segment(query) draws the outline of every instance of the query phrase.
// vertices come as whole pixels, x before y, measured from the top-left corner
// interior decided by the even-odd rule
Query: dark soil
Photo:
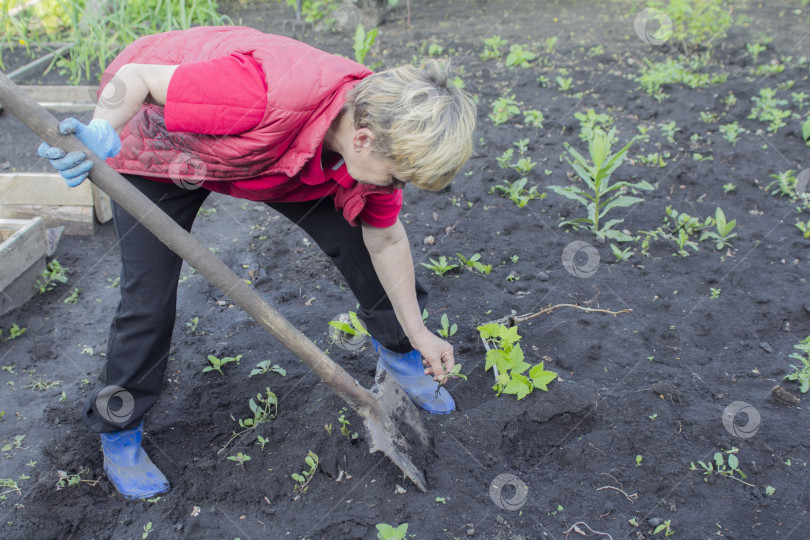
[[[152,538],[375,538],[377,523],[409,523],[409,538],[609,538],[652,538],[655,525],[669,519],[675,538],[808,539],[810,436],[804,402],[791,408],[770,396],[776,383],[800,397],[798,384],[786,381],[794,345],[810,334],[807,276],[810,243],[794,226],[797,204],[765,192],[771,173],[806,170],[808,150],[800,138],[800,119],[792,118],[775,136],[746,115],[758,90],[795,80],[779,97],[807,88],[807,7],[736,2],[734,13],[748,18],[717,45],[711,70],[728,72],[727,83],[703,89],[665,88],[670,97],[659,104],[632,80],[645,57],[656,61],[677,54],[672,46],[649,47],[632,32],[638,2],[414,2],[408,29],[403,1],[380,31],[379,44],[366,61],[394,65],[412,60],[424,43],[439,43],[465,73],[466,88],[480,98],[476,153],[450,189],[439,194],[407,189],[402,217],[410,235],[415,260],[477,253],[494,268],[488,277],[465,271],[437,277],[417,263],[418,276],[431,288],[428,327],[438,330],[444,312],[460,329],[451,339],[468,380],[449,383],[459,409],[449,417],[422,415],[435,441],[435,458],[427,465],[428,494],[421,493],[384,457],[369,453],[357,415],[346,413],[361,438],[351,444],[337,429],[342,402],[278,343],[198,275],[184,268],[172,354],[163,396],[146,419],[146,448],[174,489],[155,502],[124,502],[104,479],[98,438],[80,422],[80,409],[104,360],[108,324],[117,303],[118,252],[111,224],[92,237],[64,237],[55,256],[69,271],[70,282],[0,318],[5,338],[13,322],[28,329],[23,336],[0,344],[0,371],[0,438],[5,445],[24,434],[21,447],[2,452],[0,478],[19,479],[20,494],[11,491],[0,503],[2,538],[140,538],[149,522]],[[375,359],[370,349],[349,353],[328,343],[327,321],[356,304],[329,261],[299,230],[263,205],[212,195],[193,232],[365,386],[371,385]],[[621,142],[637,134],[637,126],[652,126],[649,142],[637,143],[615,177],[658,184],[641,205],[614,212],[628,231],[650,230],[663,222],[666,206],[703,218],[720,206],[737,223],[732,247],[717,252],[710,241],[680,258],[672,242],[655,242],[647,258],[637,253],[622,263],[589,232],[557,227],[559,220],[584,216],[584,210],[546,189],[549,184],[569,185],[570,167],[559,159],[566,142],[584,151],[574,113],[590,108],[612,115]],[[562,308],[518,325],[527,359],[560,373],[559,380],[519,401],[512,396],[495,397],[476,325],[516,313],[523,315],[560,302],[629,313],[612,316]],[[494,159],[522,138],[530,138],[528,153],[538,164],[528,180],[549,196],[520,208],[490,192],[491,186],[519,175],[499,169]],[[36,157],[37,139],[6,113],[0,120],[0,161],[7,170],[46,171],[48,165]],[[558,36],[557,46],[530,69],[510,69],[495,60],[482,61],[483,39],[495,34],[542,52],[546,37]],[[247,400],[268,387],[279,396],[279,417],[218,453],[249,412]],[[496,128],[487,117],[494,99],[506,92],[546,115],[543,130],[511,122]],[[290,10],[270,3],[225,6],[244,23],[277,33]],[[574,239],[593,244],[602,263],[590,278],[573,277],[562,265],[561,253]],[[783,73],[753,78],[745,47],[756,31],[775,37],[758,64],[791,56]],[[749,485],[716,474],[706,477],[689,466],[734,448]],[[736,437],[723,426],[723,412],[735,401],[750,404],[761,416],[755,435]],[[524,503],[514,510],[489,496],[491,486],[501,474],[512,474],[529,487]],[[303,470],[310,449],[322,462],[305,495],[295,499],[290,474]],[[351,57],[351,36],[309,31],[301,39]],[[221,375],[202,372],[208,354],[243,357]],[[724,140],[717,126],[736,119],[746,131],[734,147]],[[59,469],[94,482],[57,490]],[[268,359],[288,372],[248,377],[253,366]],[[667,167],[646,167],[636,157],[668,150]],[[24,387],[38,378],[62,383],[43,392]],[[680,129],[669,143],[657,125],[674,120]],[[564,67],[573,89],[563,94],[554,82]],[[252,456],[243,467],[225,458],[238,452]],[[701,122],[701,110],[723,115],[718,123]],[[82,290],[76,305],[62,302],[76,286]],[[718,102],[731,91],[739,100],[733,108]],[[521,498],[507,486],[502,493],[507,502]],[[256,435],[270,439],[262,452]],[[196,332],[185,324],[198,316]],[[714,160],[696,161],[695,151]]]

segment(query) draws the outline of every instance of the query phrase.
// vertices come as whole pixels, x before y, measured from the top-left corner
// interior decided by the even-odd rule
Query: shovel
[[[145,196],[87,148],[74,135],[64,136],[59,133],[57,120],[20,89],[0,71],[0,103],[43,140],[66,151],[82,151],[94,162],[89,179],[126,210],[159,239],[260,324],[294,354],[363,418],[371,453],[381,451],[424,493],[427,489],[424,473],[412,462],[411,455],[425,456],[431,442],[415,407],[398,383],[385,372],[378,373],[371,391],[364,388],[342,368],[328,357],[314,344],[236,275],[230,268],[156,206]]]

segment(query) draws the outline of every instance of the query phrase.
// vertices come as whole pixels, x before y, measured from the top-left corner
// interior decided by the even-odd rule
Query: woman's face
[[[386,187],[390,186],[399,189],[404,188],[405,182],[397,178],[393,162],[373,151],[373,136],[369,130],[364,128],[356,131],[351,150],[343,156],[349,173],[358,183]]]

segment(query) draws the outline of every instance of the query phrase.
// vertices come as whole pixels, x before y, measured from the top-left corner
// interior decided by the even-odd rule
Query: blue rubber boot
[[[134,429],[100,434],[101,438],[104,457],[104,470],[106,475],[121,495],[128,499],[138,499],[149,498],[169,490],[170,486],[165,476],[153,463],[141,446],[143,431],[143,421]]]
[[[379,357],[376,371],[387,370],[400,385],[414,403],[429,412],[435,414],[447,414],[455,410],[455,402],[446,389],[441,387],[437,396],[436,391],[438,384],[431,376],[425,374],[421,354],[416,350],[406,353],[397,353],[384,348],[375,338],[371,337],[372,344]]]

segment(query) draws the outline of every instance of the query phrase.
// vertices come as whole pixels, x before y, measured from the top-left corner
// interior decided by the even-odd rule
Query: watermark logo
[[[106,84],[98,97],[97,105],[101,108],[109,110],[116,109],[122,105],[125,99],[127,92],[127,88],[125,82],[120,78],[114,75]],[[94,102],[96,96],[93,95]]]
[[[566,246],[562,253],[562,262],[567,272],[573,276],[581,278],[589,278],[595,274],[600,263],[600,257],[598,251],[589,243],[582,241],[573,241]]]
[[[121,387],[112,385],[105,387],[97,394],[95,402],[98,413],[106,420],[111,423],[121,425],[126,424],[131,417],[134,410],[134,399],[131,393]]]
[[[199,188],[205,180],[207,171],[207,167],[203,161],[198,158],[187,153],[181,153],[172,162],[168,167],[171,180],[178,186],[185,189],[192,190]]]
[[[340,348],[350,351],[356,351],[363,347],[366,341],[368,333],[363,323],[355,316],[351,317],[349,313],[341,313],[334,318],[329,324],[329,335],[333,342]]]
[[[726,430],[731,434],[736,437],[747,439],[753,437],[757,432],[760,426],[761,418],[759,411],[751,405],[745,402],[739,401],[735,401],[728,405],[724,410],[722,416],[722,422]],[[747,419],[744,425],[737,421],[738,416],[742,413]]]
[[[360,23],[361,17],[361,10],[356,6],[352,4],[344,4],[332,14],[333,29],[338,32],[354,33]]]
[[[38,12],[40,8],[36,7],[34,3],[30,2],[25,2],[22,0],[18,0],[16,6],[8,10],[8,16],[12,24],[26,31],[36,30],[42,27],[43,22]]]
[[[491,483],[489,489],[489,495],[492,500],[499,508],[509,511],[516,511],[520,509],[524,506],[528,496],[528,486],[520,479],[516,476],[508,473],[504,473],[497,476]]]
[[[634,22],[634,30],[637,36],[644,42],[654,46],[662,45],[670,38],[673,32],[673,25],[669,16],[663,11],[653,8],[646,8],[636,15]]]
[[[806,202],[810,202],[810,169],[803,169],[796,177],[795,193],[799,200]]]

